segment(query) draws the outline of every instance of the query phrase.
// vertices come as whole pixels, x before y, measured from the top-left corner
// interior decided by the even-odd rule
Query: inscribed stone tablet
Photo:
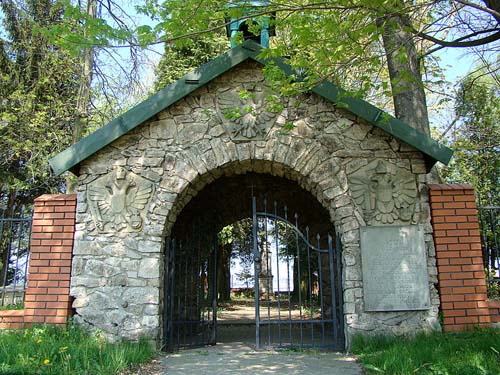
[[[418,225],[411,226],[390,226],[364,227],[360,229],[364,298],[366,311],[387,311],[420,310],[428,309],[430,305],[429,290],[423,226]]]

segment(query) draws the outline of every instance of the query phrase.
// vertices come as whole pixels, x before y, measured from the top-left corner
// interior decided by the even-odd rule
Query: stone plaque
[[[364,227],[360,229],[364,297],[365,311],[389,311],[424,310],[430,308],[430,301],[424,235],[424,231],[422,225],[413,225],[411,226],[384,226]]]

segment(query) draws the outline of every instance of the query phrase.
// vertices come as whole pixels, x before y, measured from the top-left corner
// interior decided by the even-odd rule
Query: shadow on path
[[[301,352],[289,351],[261,350],[257,351],[247,344],[241,343],[228,343],[209,347],[205,347],[197,349],[183,350],[177,353],[169,354],[162,358],[163,375],[218,375],[222,374],[241,375],[258,375],[262,374],[277,375],[362,375],[361,367],[356,363],[354,358],[339,353],[312,351]]]

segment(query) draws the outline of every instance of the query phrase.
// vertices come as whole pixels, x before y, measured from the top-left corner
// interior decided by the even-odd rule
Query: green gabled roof
[[[50,159],[49,163],[53,171],[58,175],[68,170],[78,174],[78,167],[80,163],[95,153],[173,104],[249,58],[265,65],[270,61],[256,58],[263,47],[249,39],[241,45],[232,49],[212,60],[168,86],[78,142]],[[420,151],[425,155],[428,171],[438,161],[447,164],[451,158],[453,151],[429,137],[363,100],[346,96],[344,92],[330,82],[323,82],[311,90],[336,105],[341,104],[343,108],[360,117]],[[272,60],[288,75],[293,73],[292,69],[280,59]]]

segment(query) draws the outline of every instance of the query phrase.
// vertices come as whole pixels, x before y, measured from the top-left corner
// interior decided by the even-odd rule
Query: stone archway
[[[314,93],[304,94],[296,98],[283,99],[278,112],[270,115],[261,102],[271,90],[264,81],[261,64],[243,60],[214,76],[202,86],[149,116],[132,128],[79,162],[79,192],[71,291],[75,298],[76,320],[101,329],[111,337],[136,338],[143,334],[156,339],[160,337],[161,299],[164,241],[183,209],[206,186],[224,176],[258,173],[286,178],[310,193],[327,212],[342,242],[344,314],[347,336],[356,331],[404,332],[432,327],[437,321],[438,306],[435,259],[425,178],[427,155],[410,146],[379,124],[374,125],[335,105],[324,97]],[[397,311],[366,311],[365,306],[361,261],[360,228],[392,225],[421,225],[425,233],[424,249],[430,299],[428,306],[417,310]],[[241,121],[233,121],[223,114],[241,99],[252,109]],[[292,124],[291,130],[282,131],[285,123]],[[170,91],[157,99],[166,100]]]

